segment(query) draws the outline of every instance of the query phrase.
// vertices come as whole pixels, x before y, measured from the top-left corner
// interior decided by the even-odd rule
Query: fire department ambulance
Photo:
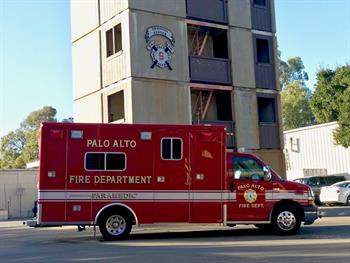
[[[250,154],[226,151],[226,131],[222,126],[170,125],[87,124],[58,123],[44,123],[41,129],[40,166],[38,189],[38,220],[26,222],[30,226],[39,227],[73,225],[83,228],[87,226],[98,226],[105,240],[121,239],[128,236],[133,225],[157,223],[217,223],[226,226],[233,226],[237,224],[253,224],[261,228],[267,227],[280,234],[292,234],[297,232],[302,222],[312,224],[318,217],[317,209],[314,205],[312,191],[308,186],[283,180],[261,160]]]

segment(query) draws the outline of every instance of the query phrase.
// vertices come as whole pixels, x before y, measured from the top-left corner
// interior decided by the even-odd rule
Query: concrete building
[[[13,169],[11,170],[0,170],[0,220],[5,220],[9,218],[24,218],[33,217],[32,209],[36,200],[38,195],[37,191],[37,187],[38,169]]]
[[[333,140],[333,131],[338,127],[336,121],[328,123],[290,130],[284,132],[285,142],[285,149],[287,173],[287,179],[292,180],[298,178],[310,176],[339,175],[343,175],[350,180],[350,148],[345,148],[339,145],[336,145]]]
[[[236,149],[245,148],[247,152],[253,152],[269,163],[280,175],[285,175],[280,110],[280,105],[275,17],[273,0],[94,0],[78,1],[71,0],[74,111],[74,121],[79,122],[116,123],[154,123],[179,124],[208,123],[225,125],[228,132],[228,147]]]

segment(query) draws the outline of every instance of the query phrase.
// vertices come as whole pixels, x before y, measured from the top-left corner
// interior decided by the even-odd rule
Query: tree
[[[305,83],[309,78],[307,72],[303,70],[305,69],[302,59],[299,57],[292,57],[287,60],[287,62],[284,61],[279,58],[280,62],[280,68],[279,66],[280,74],[280,79],[281,87],[282,89],[288,85],[295,81],[299,81],[302,86],[306,86]],[[280,58],[280,54],[279,52],[279,56]]]
[[[56,121],[55,116],[57,112],[53,107],[46,106],[41,109],[33,112],[29,114],[25,120],[21,123],[20,128],[14,131],[9,132],[8,134],[1,138],[0,143],[0,168],[9,168],[7,169],[16,168],[23,168],[27,162],[33,161],[39,159],[39,132],[41,123],[47,121]]]
[[[307,88],[303,87],[302,83],[298,81],[294,81],[286,86],[281,93],[283,128],[285,130],[287,130],[302,127],[310,125],[314,123],[314,117],[311,110],[309,103],[309,97],[310,95]]]
[[[321,69],[317,74],[317,82],[315,86],[315,90],[310,102],[311,102],[311,107],[318,123],[322,123],[334,121],[337,121],[339,125],[334,134],[334,140],[345,147],[350,147],[350,105],[350,65],[349,65],[339,67],[334,70],[328,69]]]
[[[341,96],[339,100],[340,102],[339,106],[339,110],[338,123],[339,127],[335,130],[334,135],[335,142],[347,148],[348,147],[350,146],[350,84],[348,87]]]

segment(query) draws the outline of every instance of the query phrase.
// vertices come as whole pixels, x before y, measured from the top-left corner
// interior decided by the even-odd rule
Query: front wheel
[[[350,206],[350,194],[347,198],[347,200],[346,205],[349,206]]]
[[[289,235],[294,234],[300,229],[301,221],[301,216],[299,212],[295,207],[286,205],[287,206],[283,206],[277,207],[273,213],[272,222],[272,227],[274,231],[278,234],[283,235]]]
[[[99,223],[99,228],[102,235],[105,240],[119,240],[124,239],[128,236],[131,231],[132,225],[131,220],[129,216],[123,213],[117,212],[109,212],[111,213],[106,213],[101,219]]]

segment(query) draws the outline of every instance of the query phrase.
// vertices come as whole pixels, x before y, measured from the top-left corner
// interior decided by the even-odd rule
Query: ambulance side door
[[[155,222],[189,222],[189,178],[190,174],[188,169],[189,165],[189,148],[188,144],[189,136],[187,132],[181,129],[175,129],[169,132],[169,129],[159,130],[155,132],[154,141],[155,145],[154,156],[155,163],[154,168],[154,206],[156,215],[155,218]]]
[[[267,181],[265,177],[264,165],[250,155],[238,154],[233,154],[231,162],[227,165],[230,165],[229,169],[233,171],[232,173],[228,173],[229,191],[235,194],[235,199],[228,201],[227,221],[242,222],[246,221],[251,222],[268,222],[272,203],[265,198],[272,192],[273,185],[271,181]]]

